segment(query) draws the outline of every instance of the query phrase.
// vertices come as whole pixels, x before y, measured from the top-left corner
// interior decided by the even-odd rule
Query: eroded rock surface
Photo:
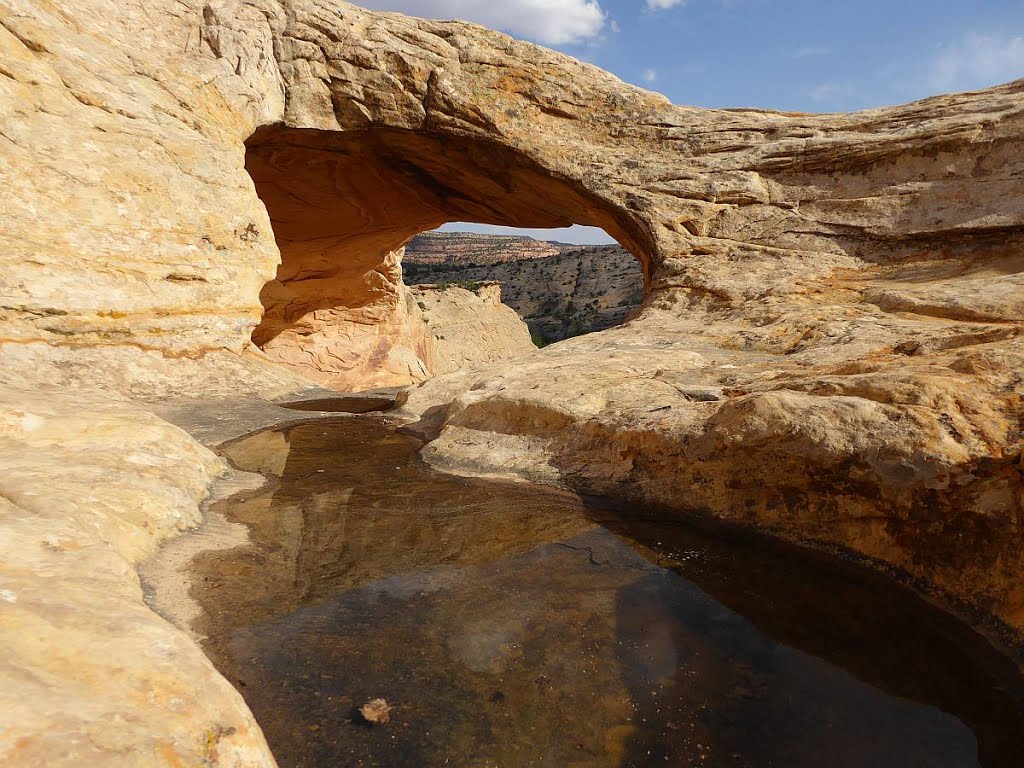
[[[517,357],[535,351],[529,328],[514,310],[502,302],[501,286],[492,282],[464,288],[459,286],[415,286],[411,292],[423,314],[422,318],[433,337],[432,375],[441,375],[461,370],[480,368],[490,363]]]
[[[12,766],[105,766],[196,765],[259,766],[273,764],[261,732],[236,692],[217,672],[189,638],[145,607],[135,565],[154,551],[159,542],[199,522],[198,502],[223,464],[181,430],[130,404],[0,388],[0,640],[5,650],[0,662],[0,763]]]
[[[374,376],[389,365],[397,372],[419,334],[390,309],[402,294],[391,255],[413,235],[453,219],[542,228],[581,223],[604,228],[642,263],[648,295],[637,317],[624,327],[559,344],[509,366],[431,381],[410,400],[409,418],[431,411],[432,457],[452,468],[521,474],[652,503],[675,515],[701,511],[796,540],[845,548],[899,569],[1020,639],[1024,626],[1022,477],[1024,229],[1024,83],[843,116],[681,108],[586,64],[475,26],[370,13],[336,0],[144,0],[128,4],[105,0],[0,0],[0,262],[0,378],[38,392],[44,383],[68,387],[67,412],[88,419],[90,391],[121,390],[146,398],[230,388],[254,370],[237,356],[277,318],[275,360],[356,353],[338,368]],[[135,550],[117,555],[122,574],[89,594],[73,583],[59,589],[33,564],[19,571],[23,591],[66,601],[59,614],[83,629],[71,648],[107,648],[102,610],[116,628],[129,613],[154,636],[104,656],[111,674],[81,677],[57,656],[36,659],[31,600],[3,604],[19,659],[33,658],[42,676],[25,682],[25,663],[9,672],[37,692],[21,695],[4,724],[9,762],[57,764],[53,733],[87,734],[74,764],[198,764],[207,723],[221,723],[226,764],[269,764],[243,708],[181,637],[142,608],[130,574]],[[73,522],[72,498],[89,514],[140,514],[141,550],[172,529],[159,522],[171,509],[193,509],[208,474],[185,460],[166,466],[152,488],[187,488],[140,505],[128,495],[88,496],[37,477],[34,502]],[[92,489],[105,475],[87,472],[94,450],[62,451],[65,431],[30,448]],[[200,679],[218,691],[177,716],[163,691],[193,692]],[[325,349],[309,328],[333,335],[337,319],[366,326]],[[119,524],[90,530],[88,542],[122,542]],[[4,560],[17,569],[23,547],[4,537]],[[143,461],[165,462],[169,443],[158,441]],[[153,668],[167,670],[167,686],[146,683]],[[94,567],[67,557],[76,579]],[[110,731],[110,712],[123,712],[127,724]],[[121,436],[95,432],[96,450]],[[20,436],[11,453],[30,451]]]
[[[281,274],[263,290],[263,299],[269,308],[252,338],[269,358],[295,373],[325,386],[347,391],[419,383],[433,376],[491,363],[535,350],[529,330],[514,310],[502,303],[499,285],[479,286],[473,291],[456,286],[410,287],[403,285],[399,251],[389,253],[384,263],[365,276],[335,277],[326,288],[327,280],[291,279]]]
[[[322,277],[310,278],[305,271],[309,264],[283,263],[276,278],[264,288],[261,297],[268,309],[253,335],[253,341],[274,361],[323,385],[343,390],[356,390],[378,386],[400,385],[423,381],[433,373],[434,341],[411,294],[401,281],[400,252],[387,252],[384,262],[365,272],[366,265],[351,265],[342,258],[339,268],[327,268]]]

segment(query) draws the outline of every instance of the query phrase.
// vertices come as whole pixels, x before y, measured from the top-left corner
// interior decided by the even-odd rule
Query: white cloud
[[[651,11],[665,10],[685,4],[686,0],[646,0],[645,4],[647,9]]]
[[[960,41],[945,47],[931,62],[928,75],[930,88],[941,91],[967,90],[989,86],[1024,77],[1024,35],[982,35],[971,32]]]
[[[814,101],[819,102],[831,100],[841,93],[843,89],[841,85],[836,83],[829,82],[820,84],[811,88],[808,92],[809,97]]]
[[[597,37],[605,25],[606,15],[597,0],[503,0],[499,2],[492,0],[356,0],[359,4],[370,9],[396,11],[416,16],[441,19],[464,19],[550,45],[557,45],[582,42]]]
[[[649,68],[644,70],[642,74],[642,78],[646,83],[651,84],[657,80],[658,74],[656,70],[652,68]]]

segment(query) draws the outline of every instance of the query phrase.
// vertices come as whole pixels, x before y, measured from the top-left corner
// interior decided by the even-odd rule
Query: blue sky
[[[436,18],[465,18],[560,50],[609,70],[623,80],[666,94],[674,103],[710,107],[748,106],[811,112],[845,111],[901,103],[945,92],[980,88],[1024,77],[1024,0],[860,0],[856,3],[822,0],[364,0],[363,6]],[[546,238],[579,242],[608,241],[607,236],[575,227],[571,232],[553,230],[530,232]],[[445,229],[494,231],[498,228],[445,225]]]

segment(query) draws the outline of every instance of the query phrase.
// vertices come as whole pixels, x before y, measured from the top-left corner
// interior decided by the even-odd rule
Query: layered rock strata
[[[296,374],[328,387],[346,391],[411,384],[465,367],[475,367],[534,350],[529,329],[514,311],[502,303],[499,285],[477,286],[475,291],[453,286],[417,286],[411,289],[402,284],[401,251],[388,253],[385,262],[366,275],[352,274],[325,279],[289,279],[280,268],[277,278],[266,286],[261,295],[268,309],[252,338],[268,358]]]
[[[417,334],[390,309],[401,292],[391,255],[416,233],[455,219],[538,228],[582,224],[602,227],[640,261],[648,291],[644,306],[627,327],[570,340],[506,366],[433,380],[411,398],[410,420],[430,410],[434,460],[462,470],[510,472],[659,505],[665,514],[705,513],[795,540],[836,547],[893,567],[1019,640],[1024,629],[1022,446],[1024,382],[1024,82],[843,116],[681,108],[586,64],[475,26],[370,13],[336,0],[142,0],[137,3],[0,0],[0,378],[26,386],[13,399],[89,420],[99,390],[148,399],[238,388],[256,392],[270,362],[249,365],[252,334],[281,361],[307,354],[338,317],[367,325],[344,369],[372,376],[416,345]],[[61,472],[82,473],[74,484],[49,482],[45,471],[6,508],[6,519],[30,532],[2,544],[16,603],[4,598],[11,684],[29,686],[4,723],[6,763],[87,765],[270,764],[244,708],[176,630],[144,611],[130,565],[158,539],[188,522],[212,468],[195,443],[130,409],[123,419],[162,436],[110,459],[149,501],[140,505],[90,463],[118,434],[67,428],[31,437],[22,422],[6,452],[40,456]],[[77,526],[74,500],[95,524],[47,544],[48,523]],[[112,575],[87,588],[79,577],[98,568],[80,553],[98,552]],[[88,654],[88,663],[37,652],[61,641]],[[48,599],[64,626],[32,607]],[[64,396],[45,396],[45,384],[65,386]]]
[[[406,282],[454,283],[497,282],[502,285],[502,299],[522,317],[537,340],[546,343],[619,325],[626,320],[643,299],[643,279],[639,263],[619,245],[566,247],[560,253],[546,257],[512,260],[482,265],[476,257],[463,253],[459,262],[436,264],[406,263]]]
[[[382,263],[371,265],[371,271],[365,272],[367,264],[350,264],[342,258],[339,267],[327,267],[314,278],[304,271],[309,265],[283,262],[275,278],[260,293],[267,310],[253,334],[253,342],[272,360],[323,385],[343,390],[356,390],[380,386],[401,385],[423,381],[435,372],[433,338],[414,302],[414,298],[402,283],[399,252],[387,252]]]
[[[566,244],[541,241],[526,236],[504,235],[487,235],[464,232],[424,232],[407,243],[404,264],[462,266],[470,262],[476,265],[494,264],[543,258],[553,256],[573,247]]]

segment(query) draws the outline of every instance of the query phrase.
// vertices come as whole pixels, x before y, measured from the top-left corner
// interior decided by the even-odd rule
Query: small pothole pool
[[[257,433],[227,445],[223,451],[238,468],[264,473],[269,484],[218,503],[215,510],[251,527],[252,546],[201,555],[193,564],[206,651],[251,706],[282,768],[336,766],[727,766],[737,768],[1007,768],[1021,766],[1022,688],[1017,668],[969,630],[893,583],[856,568],[761,540],[724,539],[680,524],[628,519],[587,506],[573,495],[528,485],[459,478],[434,472],[419,459],[419,441],[388,428],[378,416],[313,421]],[[369,726],[356,713],[361,704],[382,697],[393,707],[387,724]]]

